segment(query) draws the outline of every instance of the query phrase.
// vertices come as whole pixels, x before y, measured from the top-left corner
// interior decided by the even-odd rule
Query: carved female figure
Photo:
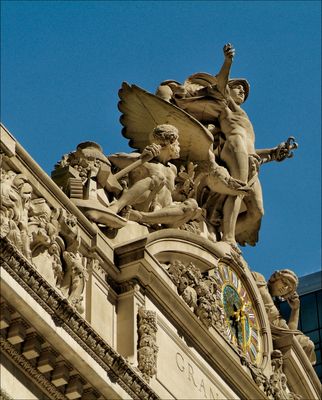
[[[265,307],[271,326],[273,336],[279,337],[290,333],[294,334],[313,365],[315,364],[316,360],[314,349],[314,344],[310,339],[297,329],[299,320],[299,312],[300,302],[298,294],[296,291],[298,283],[298,279],[294,272],[288,269],[283,269],[273,273],[268,282],[266,283],[265,278],[260,273],[252,272],[255,279],[265,305]],[[273,297],[279,297],[286,300],[291,308],[291,314],[288,323],[282,318],[274,302]]]

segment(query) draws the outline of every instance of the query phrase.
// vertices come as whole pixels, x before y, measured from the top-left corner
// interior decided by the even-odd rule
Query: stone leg
[[[157,192],[161,190],[165,183],[164,178],[160,176],[154,175],[154,176],[145,178],[137,182],[125,192],[121,196],[115,203],[108,208],[111,211],[117,213],[121,211],[125,206],[146,203],[150,202],[157,193]]]
[[[140,212],[135,210],[131,210],[130,219],[143,223],[152,224],[163,224],[174,228],[179,227],[185,223],[191,220],[198,218],[201,214],[201,210],[198,206],[197,202],[193,199],[189,199],[182,203],[174,203],[173,205],[151,212]]]
[[[243,200],[246,206],[247,210],[238,216],[236,227],[236,238],[237,242],[244,246],[247,243],[254,246],[258,240],[258,233],[260,228],[261,222],[264,212],[262,194],[261,186],[259,180],[256,180],[253,186],[253,191],[249,196],[245,196]]]
[[[248,177],[249,166],[248,155],[243,138],[239,135],[231,135],[226,141],[221,154],[222,159],[226,162],[231,176],[236,179],[240,180],[246,184]],[[229,196],[225,203],[223,211],[223,235],[222,240],[232,244],[236,244],[235,233],[236,225],[243,197],[244,196],[241,195],[237,196]]]

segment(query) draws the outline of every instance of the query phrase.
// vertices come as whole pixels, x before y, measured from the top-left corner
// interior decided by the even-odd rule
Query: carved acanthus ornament
[[[27,177],[22,174],[18,174],[13,171],[8,171],[1,169],[0,181],[1,195],[0,218],[0,238],[7,238],[36,268],[53,287],[62,292],[71,303],[81,312],[83,308],[82,304],[84,288],[87,277],[87,260],[78,251],[80,245],[79,230],[76,217],[68,213],[63,209],[54,209],[50,207],[45,199],[37,197]],[[38,284],[34,281],[33,286]]]
[[[218,285],[214,276],[202,276],[200,270],[191,263],[187,265],[178,260],[177,260],[170,264],[167,270],[172,280],[177,287],[178,293],[198,317],[207,328],[214,327],[226,337],[225,320],[222,303],[218,289]]]
[[[152,311],[148,310],[141,306],[138,311],[138,368],[142,373],[143,377],[149,382],[150,380],[156,373],[158,347],[156,344],[156,336],[157,328],[156,313]]]
[[[269,400],[300,400],[303,398],[301,396],[291,392],[290,391],[287,385],[287,378],[283,371],[283,360],[282,353],[278,350],[274,350],[271,355],[272,374],[268,377],[264,374],[261,369],[248,361],[245,357],[241,357],[241,361],[242,365],[246,366],[250,371],[253,379],[257,385],[266,395]]]
[[[282,358],[282,354],[279,350],[275,350],[272,354],[272,367],[273,373],[269,378],[264,374],[262,368],[245,355],[239,344],[231,335],[230,331],[232,322],[225,317],[224,307],[221,288],[223,284],[221,274],[215,271],[213,275],[209,276],[203,276],[200,271],[193,263],[185,264],[177,259],[166,268],[174,284],[176,285],[178,293],[200,320],[207,328],[214,327],[229,342],[235,347],[240,357],[241,363],[249,370],[254,381],[270,400],[299,400],[301,397],[290,392],[287,386],[287,379],[282,369],[283,362]],[[224,258],[219,262],[233,263],[238,264],[240,269],[243,270],[244,266],[240,258],[233,254],[232,256]],[[232,280],[236,279],[232,275]],[[227,273],[227,277],[231,275]]]
[[[30,239],[28,229],[28,215],[31,203],[32,188],[28,181],[28,178],[22,174],[18,174],[12,171],[6,171],[1,168],[0,175],[1,204],[0,209],[0,237],[7,237],[12,241],[27,259],[31,259]]]

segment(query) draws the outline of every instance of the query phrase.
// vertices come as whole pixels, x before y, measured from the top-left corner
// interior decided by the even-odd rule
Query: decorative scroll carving
[[[287,378],[282,369],[283,365],[283,361],[282,354],[279,350],[274,350],[271,355],[272,373],[270,377],[265,376],[260,368],[251,363],[245,357],[241,356],[241,361],[242,365],[246,366],[250,370],[252,377],[254,381],[257,385],[266,395],[270,400],[300,400],[303,398],[301,396],[291,392],[288,388],[287,383]]]
[[[178,293],[206,327],[215,327],[228,341],[232,341],[229,335],[227,337],[227,328],[223,309],[223,305],[219,290],[222,284],[219,275],[215,274],[210,277],[203,277],[199,269],[195,267],[192,263],[186,265],[177,260],[168,266],[168,272],[177,289]],[[264,374],[262,369],[244,355],[241,349],[236,347],[241,359],[241,363],[248,368],[257,386],[272,400],[289,400],[298,399],[295,394],[290,393],[287,387],[286,377],[281,368],[282,362],[281,354],[278,350],[273,353],[272,359],[273,375],[269,378]],[[238,263],[242,267],[239,258],[233,261]],[[233,260],[229,257],[228,262]],[[227,257],[221,260],[227,260]]]
[[[82,303],[83,301],[83,296],[82,296],[85,287],[85,283],[88,279],[88,275],[86,267],[87,263],[87,259],[78,252],[74,253],[65,251],[63,253],[63,258],[66,264],[66,270],[62,284],[61,289],[62,293],[66,296],[72,305],[76,307],[79,312],[83,312],[84,310]]]
[[[143,307],[139,307],[138,314],[138,368],[142,373],[143,377],[149,382],[150,378],[152,378],[156,373],[158,347],[156,344],[156,334],[157,330],[156,313],[152,311],[147,310]]]
[[[287,386],[287,380],[286,376],[283,372],[283,357],[282,352],[278,350],[274,350],[271,356],[273,373],[270,378],[270,385],[272,389],[274,399],[279,400],[299,400],[303,397],[294,393],[290,392]]]
[[[30,240],[28,232],[28,214],[31,202],[32,188],[28,181],[28,178],[21,174],[17,174],[12,171],[6,171],[1,168],[0,175],[1,204],[0,207],[0,237],[7,237],[11,240],[27,259],[31,260]]]

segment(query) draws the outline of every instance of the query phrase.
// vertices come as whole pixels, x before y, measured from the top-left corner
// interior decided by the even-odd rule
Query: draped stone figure
[[[282,337],[286,335],[294,334],[313,365],[316,363],[316,357],[314,349],[314,344],[310,339],[310,338],[298,330],[300,301],[298,293],[296,291],[298,283],[298,279],[294,272],[284,268],[283,270],[275,271],[266,283],[265,279],[262,274],[255,272],[253,274],[262,297],[271,327],[273,337],[278,338]],[[274,302],[274,298],[278,297],[287,301],[291,309],[291,314],[287,323],[281,316],[279,311]]]

